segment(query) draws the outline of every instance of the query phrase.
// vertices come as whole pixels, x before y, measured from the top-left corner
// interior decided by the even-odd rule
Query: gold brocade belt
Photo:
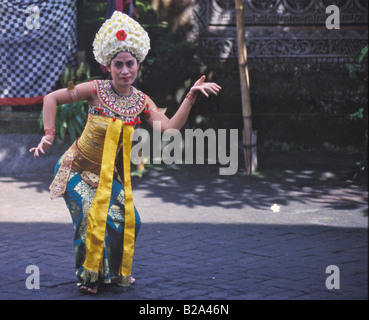
[[[50,187],[50,192],[51,200],[60,196],[65,192],[67,185],[70,173],[72,169],[75,171],[80,172],[83,180],[88,184],[93,187],[98,187],[99,181],[99,177],[101,168],[101,164],[95,163],[87,159],[79,148],[78,149],[77,139],[68,150],[64,154],[61,159],[61,163],[58,171]],[[115,167],[114,173],[116,178],[123,184],[120,178],[117,173],[117,169]]]
[[[130,165],[131,163],[130,155],[132,142],[131,137],[135,127],[131,125],[125,125],[122,120],[109,118],[104,144],[101,166],[91,162],[85,158],[75,142],[62,157],[61,164],[57,173],[50,187],[51,195],[52,199],[63,194],[65,192],[71,170],[73,165],[78,166],[89,172],[96,174],[100,173],[97,189],[96,193],[89,209],[86,236],[86,258],[84,263],[85,273],[92,282],[98,277],[100,267],[102,264],[105,235],[106,221],[110,202],[113,179],[114,179],[116,150],[118,149],[120,135],[123,130],[123,162],[125,202],[125,206],[123,246],[123,255],[120,269],[121,285],[128,286],[130,282],[131,270],[134,250],[135,232],[135,217],[131,185]]]

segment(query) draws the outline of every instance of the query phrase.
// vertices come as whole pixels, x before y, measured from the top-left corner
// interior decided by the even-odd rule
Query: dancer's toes
[[[98,287],[97,286],[93,287],[89,287],[81,285],[79,288],[81,292],[85,293],[96,294],[98,290]]]

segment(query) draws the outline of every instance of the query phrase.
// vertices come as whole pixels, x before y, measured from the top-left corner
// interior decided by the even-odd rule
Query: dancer
[[[85,100],[89,101],[89,111],[86,125],[81,135],[64,154],[59,160],[55,168],[55,177],[50,187],[51,199],[63,196],[72,218],[75,232],[74,239],[76,274],[80,282],[80,290],[84,292],[96,293],[100,283],[117,283],[122,286],[128,286],[136,280],[131,277],[131,272],[135,241],[141,225],[139,215],[133,203],[131,185],[130,165],[131,137],[136,124],[145,119],[152,127],[155,121],[160,122],[162,131],[173,128],[180,130],[185,123],[198,94],[208,95],[212,94],[217,95],[221,87],[215,83],[205,82],[205,75],[196,81],[172,118],[165,116],[148,96],[132,86],[137,77],[140,64],[145,58],[150,48],[150,41],[147,33],[137,22],[117,10],[101,27],[96,36],[93,45],[93,50],[96,60],[107,68],[111,75],[112,80],[95,80],[52,92],[44,96],[43,113],[45,134],[38,145],[29,150],[36,158],[45,153],[45,149],[52,145],[55,135],[55,117],[57,105]]]

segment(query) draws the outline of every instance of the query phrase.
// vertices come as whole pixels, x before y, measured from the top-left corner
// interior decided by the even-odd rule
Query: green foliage
[[[145,0],[147,1],[136,1],[137,15],[137,19],[140,23],[145,29],[149,26],[152,25],[156,25],[158,24],[156,15],[154,11],[150,2],[150,1]]]
[[[350,56],[358,61],[355,63],[347,63],[345,64],[347,69],[349,70],[349,74],[351,78],[356,79],[357,77],[357,72],[362,72],[366,70],[367,70],[367,66],[365,66],[364,59],[367,56],[368,52],[368,45],[366,45],[359,53],[355,53]]]
[[[149,1],[137,1],[138,20],[149,34],[151,44],[151,48],[145,62],[140,66],[139,81],[139,88],[155,97],[156,101],[163,107],[167,107],[171,108],[171,105],[161,105],[166,98],[165,103],[173,103],[173,107],[176,108],[179,101],[183,99],[186,92],[190,85],[199,77],[201,68],[203,68],[203,64],[196,54],[196,47],[194,43],[187,41],[185,32],[171,30],[167,21],[159,20]]]
[[[364,118],[364,108],[360,107],[358,111],[349,115],[350,120],[355,120],[359,119],[363,120]]]
[[[67,87],[67,86],[69,82],[73,82],[74,84],[78,84],[87,80],[91,78],[91,72],[89,64],[83,61],[78,63],[77,67],[75,67],[69,64],[67,66],[63,71],[60,77],[60,82],[63,87]]]
[[[195,63],[195,45],[181,39],[174,33],[166,29],[152,28],[150,33],[156,35],[152,37],[152,48],[149,56],[146,61],[145,65],[142,69],[141,78],[143,85],[149,84],[151,92],[175,95],[174,94],[178,88],[184,86],[186,81],[192,76],[192,72],[191,67],[193,67]],[[171,81],[164,81],[168,79]]]
[[[56,135],[62,140],[63,140],[68,136],[71,143],[75,141],[81,134],[85,125],[87,118],[87,113],[88,103],[85,101],[81,101],[73,103],[61,105],[57,106],[55,122]],[[40,129],[44,128],[43,127],[43,122],[42,111],[39,118]]]
[[[367,59],[366,61],[364,60],[368,54],[368,45],[367,45],[358,53],[352,54],[352,57],[356,59],[356,63],[346,63],[346,68],[347,68],[349,72],[349,76],[353,79],[357,79],[357,73],[360,72],[367,72]],[[350,120],[360,120],[358,119],[364,120],[365,109],[361,106],[358,111],[350,114],[349,116]],[[367,77],[366,80],[367,82]]]
[[[57,106],[55,121],[55,126],[56,134],[62,141],[68,136],[70,143],[73,143],[81,134],[87,121],[88,107],[88,103],[85,101],[80,101],[69,104],[65,104]],[[76,67],[69,65],[64,69],[60,77],[60,81],[63,87],[67,87],[68,83],[71,82],[78,84],[91,79],[90,72],[90,67],[88,63],[84,62],[80,62]],[[39,123],[40,129],[43,129],[43,122],[42,111],[39,117]]]

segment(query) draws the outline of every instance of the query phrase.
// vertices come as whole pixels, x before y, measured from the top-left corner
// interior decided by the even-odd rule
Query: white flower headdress
[[[140,63],[144,60],[150,48],[150,40],[147,33],[138,22],[119,11],[115,11],[111,18],[106,20],[97,33],[93,43],[93,50],[95,58],[99,63],[105,66],[109,65],[112,58],[118,53],[122,51],[127,51],[134,55]]]

